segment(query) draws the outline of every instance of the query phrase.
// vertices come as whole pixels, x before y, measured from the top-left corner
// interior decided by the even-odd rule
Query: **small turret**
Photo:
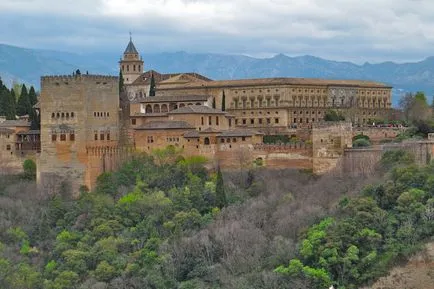
[[[120,69],[122,73],[124,80],[124,84],[130,84],[134,82],[143,72],[144,68],[144,63],[139,54],[132,40],[131,32],[130,35],[130,40],[123,54],[123,58],[120,61]]]

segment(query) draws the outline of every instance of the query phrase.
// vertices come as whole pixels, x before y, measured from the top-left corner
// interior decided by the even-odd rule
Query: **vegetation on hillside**
[[[405,94],[401,99],[399,103],[400,107],[403,112],[404,116],[406,122],[411,125],[410,129],[398,136],[398,140],[402,140],[412,138],[426,138],[428,134],[434,132],[434,118],[433,111],[434,107],[430,107],[427,101],[426,95],[422,92],[418,92],[414,94],[410,93]]]
[[[414,167],[411,155],[401,151],[386,153],[375,179],[365,179],[336,175],[318,177],[293,171],[273,171],[261,170],[224,174],[220,170],[210,174],[204,167],[205,161],[202,157],[183,158],[173,149],[158,150],[152,155],[138,155],[116,172],[101,174],[94,192],[82,191],[78,199],[72,199],[62,190],[55,195],[47,196],[39,194],[33,182],[0,182],[0,288],[66,289],[71,288],[214,288],[256,288],[261,289],[284,288],[320,288],[333,284],[341,288],[349,288],[368,282],[385,271],[393,261],[411,252],[424,240],[433,235],[434,187],[434,165],[423,168]],[[387,175],[379,177],[381,171]]]

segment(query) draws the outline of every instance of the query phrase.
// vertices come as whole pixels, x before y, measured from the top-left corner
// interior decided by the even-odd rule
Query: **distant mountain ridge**
[[[216,80],[231,79],[281,77],[300,77],[338,79],[349,79],[372,80],[386,83],[394,87],[394,104],[396,104],[399,92],[423,90],[429,95],[434,94],[434,57],[429,57],[422,61],[411,63],[404,63],[400,64],[389,62],[374,64],[367,63],[360,65],[349,62],[332,61],[309,55],[304,56],[292,57],[282,54],[278,54],[273,57],[260,59],[242,55],[204,54],[180,52],[166,53],[148,53],[142,54],[146,69],[153,69],[164,73],[187,72],[196,72]],[[40,87],[40,76],[44,75],[71,74],[74,70],[79,69],[83,72],[118,75],[118,60],[122,53],[97,53],[79,54],[75,53],[22,48],[8,45],[0,44],[0,75],[5,83],[10,84],[14,80]]]

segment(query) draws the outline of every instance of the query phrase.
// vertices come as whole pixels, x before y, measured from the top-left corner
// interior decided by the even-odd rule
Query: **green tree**
[[[225,98],[225,93],[223,89],[222,100],[222,111],[225,111],[225,100],[226,96]]]
[[[17,114],[20,116],[26,115],[30,114],[31,109],[31,105],[27,89],[25,85],[23,83],[21,90],[21,94],[18,100],[17,107]]]
[[[224,182],[223,177],[221,172],[220,167],[218,167],[216,183],[216,197],[217,205],[220,209],[226,206],[227,204],[227,200],[224,186]]]
[[[8,100],[6,104],[7,109],[6,118],[9,120],[15,120],[16,118],[16,98],[14,90],[12,89],[10,92],[9,96],[8,94]]]
[[[33,86],[31,86],[29,92],[28,91],[28,96],[30,103],[32,107],[36,104],[38,100],[37,99],[37,95],[35,90]]]
[[[345,119],[344,115],[343,115],[339,112],[335,110],[330,110],[326,111],[324,118],[325,121],[344,121]]]
[[[150,87],[149,96],[155,96],[156,91],[156,87],[155,80],[153,73],[151,73]]]
[[[120,68],[119,75],[119,94],[121,94],[123,92],[124,88],[124,80],[122,71]]]
[[[24,172],[23,177],[28,180],[32,180],[36,179],[36,163],[32,160],[30,159],[26,159],[23,164],[23,168]]]

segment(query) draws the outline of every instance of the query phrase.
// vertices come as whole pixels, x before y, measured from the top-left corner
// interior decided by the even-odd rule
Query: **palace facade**
[[[325,113],[331,109],[341,111],[353,123],[363,124],[386,115],[391,108],[391,87],[381,83],[364,81],[287,78],[228,80],[215,81],[196,73],[179,73],[165,74],[152,70],[144,72],[144,63],[131,39],[118,65],[122,71],[124,87],[119,89],[119,77],[82,74],[63,76],[46,76],[41,78],[41,94],[38,106],[41,114],[40,149],[37,178],[40,185],[48,187],[68,181],[76,192],[79,185],[85,185],[90,189],[94,188],[97,176],[104,172],[114,170],[135,152],[149,152],[169,146],[177,147],[186,156],[202,155],[210,161],[210,165],[219,165],[225,168],[243,168],[254,163],[276,168],[312,169],[320,173],[333,167],[345,149],[352,146],[352,129],[351,122],[323,123]],[[294,141],[287,144],[264,144],[264,135],[289,135]]]

